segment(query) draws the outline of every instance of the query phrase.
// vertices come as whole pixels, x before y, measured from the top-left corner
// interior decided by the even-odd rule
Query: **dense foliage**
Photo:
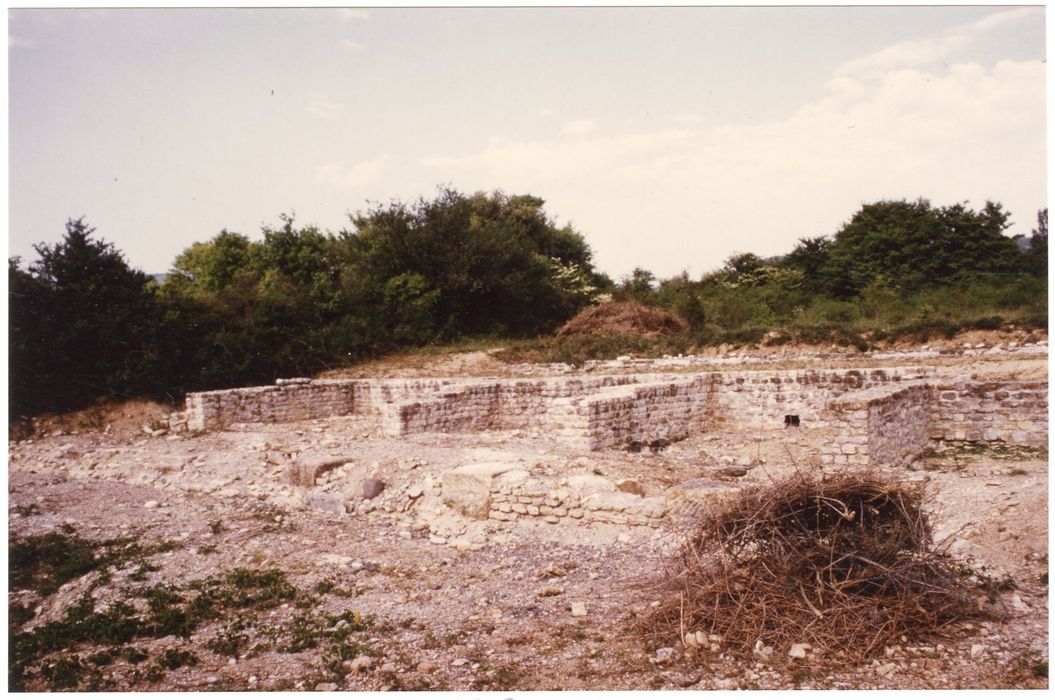
[[[262,241],[225,231],[182,252],[160,286],[129,266],[112,245],[92,238],[93,231],[82,220],[70,221],[62,244],[36,247],[41,260],[24,270],[17,259],[9,260],[11,416],[81,407],[96,399],[150,395],[176,397],[189,390],[269,382],[280,376],[301,375],[404,347],[484,335],[528,336],[552,331],[590,301],[611,282],[594,270],[588,245],[571,227],[558,227],[545,215],[542,199],[498,193],[466,195],[444,188],[433,201],[377,206],[351,217],[352,228],[333,234],[297,225],[291,216],[281,216],[281,227],[264,227]]]
[[[869,342],[906,336],[924,339],[932,334],[949,336],[960,330],[1015,324],[1025,327],[1046,327],[1047,317],[1047,210],[1043,210],[1028,241],[1007,237],[1008,215],[998,204],[988,203],[978,212],[962,204],[938,208],[923,199],[915,201],[884,201],[865,205],[832,236],[802,238],[789,254],[765,260],[752,253],[736,253],[728,258],[722,268],[694,281],[684,274],[654,284],[645,271],[639,269],[620,283],[616,296],[653,304],[677,313],[691,325],[690,332],[673,344],[668,340],[664,351],[681,351],[699,345],[727,342],[833,342],[867,347]]]
[[[926,202],[888,201],[865,205],[835,235],[803,238],[788,255],[767,260],[751,253],[734,253],[720,269],[695,280],[685,274],[659,281],[649,270],[637,269],[617,286],[593,268],[590,249],[581,235],[548,219],[541,198],[498,193],[466,195],[442,188],[435,199],[375,206],[352,216],[349,229],[333,233],[297,226],[292,216],[282,216],[279,228],[265,227],[260,240],[225,231],[182,252],[161,285],[130,267],[113,245],[97,239],[83,219],[70,221],[62,243],[36,246],[40,259],[25,270],[17,258],[9,261],[11,417],[82,407],[97,399],[151,395],[178,399],[185,391],[269,382],[280,376],[303,375],[403,348],[477,337],[529,338],[549,333],[584,307],[611,296],[668,309],[686,322],[685,332],[653,343],[611,344],[599,337],[557,345],[564,354],[680,351],[718,342],[839,342],[859,345],[907,334],[951,333],[969,327],[1046,326],[1047,313],[1047,211],[1042,211],[1028,241],[1007,237],[1008,214],[990,202],[978,213],[961,204],[937,209]]]
[[[157,336],[160,310],[146,275],[129,267],[121,254],[110,244],[92,239],[93,230],[80,219],[68,222],[62,243],[35,246],[40,259],[24,272],[16,259],[9,261],[9,327],[10,397],[13,413],[73,408],[96,396],[132,396],[157,390],[153,373],[159,362]]]

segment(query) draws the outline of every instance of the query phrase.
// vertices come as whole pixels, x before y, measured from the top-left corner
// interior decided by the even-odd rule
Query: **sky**
[[[686,271],[694,277],[716,268],[734,252],[783,255],[802,237],[834,234],[865,202],[926,197],[935,205],[1002,203],[1014,222],[1008,233],[1029,233],[1047,200],[1044,7],[899,7],[552,8],[8,10],[9,172],[9,255],[34,260],[33,243],[61,241],[67,219],[82,217],[138,267],[149,274],[168,271],[179,252],[226,229],[259,238],[262,225],[281,226],[280,213],[334,232],[352,227],[347,216],[374,203],[434,197],[438,187],[537,195],[557,225],[571,224],[591,245],[596,266],[617,280],[639,266],[665,278]]]

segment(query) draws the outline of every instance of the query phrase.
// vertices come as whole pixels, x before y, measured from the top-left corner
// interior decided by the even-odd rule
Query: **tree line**
[[[292,216],[280,216],[280,226],[264,227],[259,241],[226,230],[181,252],[162,283],[132,268],[113,245],[104,241],[83,218],[69,221],[62,242],[34,246],[40,259],[27,267],[17,258],[9,259],[9,399],[12,418],[86,406],[96,400],[148,396],[176,401],[188,391],[267,383],[281,376],[305,375],[398,350],[474,337],[531,338],[549,333],[584,307],[608,298],[633,299],[672,311],[686,320],[697,343],[717,342],[815,318],[843,324],[870,308],[926,305],[928,297],[982,295],[988,305],[1024,309],[1046,322],[1046,209],[1026,244],[1004,235],[1009,215],[996,203],[974,212],[963,204],[937,209],[924,200],[866,204],[834,235],[802,239],[788,255],[765,259],[751,253],[733,254],[720,269],[693,280],[686,273],[663,281],[641,268],[617,282],[595,269],[586,239],[569,226],[556,226],[538,197],[497,193],[465,194],[443,187],[434,199],[374,205],[350,217],[350,227],[334,233],[297,225]]]
[[[633,300],[672,311],[689,324],[689,333],[670,342],[670,350],[726,342],[836,342],[865,348],[871,342],[909,336],[922,341],[936,333],[950,337],[960,330],[1016,324],[1025,328],[1047,328],[1047,209],[1038,212],[1036,225],[1029,236],[1007,236],[1011,218],[999,203],[988,202],[977,212],[963,203],[937,208],[925,199],[876,202],[864,205],[832,235],[801,238],[789,253],[765,259],[753,253],[733,253],[720,268],[694,280],[685,274],[658,281],[648,270],[638,269],[620,281],[614,297]]]
[[[60,244],[35,246],[40,260],[25,268],[18,259],[9,259],[10,343],[10,404],[12,417],[82,407],[97,399],[142,396],[177,399],[188,391],[270,382],[281,376],[303,375],[402,348],[482,335],[529,336],[550,331],[591,300],[610,281],[593,268],[591,251],[582,236],[568,226],[559,227],[546,215],[541,198],[496,193],[466,195],[444,188],[434,200],[376,205],[351,217],[351,227],[334,234],[296,225],[292,216],[281,216],[281,226],[263,228],[261,241],[226,230],[183,251],[161,284],[129,266],[119,250],[99,238],[84,219],[71,220]]]

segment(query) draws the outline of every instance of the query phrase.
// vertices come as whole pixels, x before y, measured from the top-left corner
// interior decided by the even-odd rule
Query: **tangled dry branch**
[[[694,632],[720,636],[725,651],[747,654],[769,645],[782,657],[792,645],[807,644],[828,663],[861,661],[906,636],[914,640],[932,637],[957,622],[985,615],[971,587],[947,556],[936,549],[922,503],[922,488],[889,482],[869,474],[846,474],[820,479],[801,474],[768,487],[750,490],[695,521],[671,566],[657,581],[662,601],[641,625],[641,631],[654,642],[668,643]]]

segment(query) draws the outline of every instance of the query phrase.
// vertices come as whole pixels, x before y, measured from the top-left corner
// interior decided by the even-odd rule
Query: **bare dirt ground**
[[[637,480],[647,496],[699,477],[761,485],[817,463],[806,441],[782,430],[742,435],[698,435],[658,453],[578,452],[542,433],[511,431],[471,435],[381,436],[369,421],[351,417],[278,425],[253,425],[210,435],[146,433],[141,427],[170,410],[160,405],[140,404],[82,422],[44,422],[35,438],[9,443],[9,554],[50,534],[95,550],[96,561],[52,592],[38,579],[13,588],[8,599],[20,656],[8,655],[26,689],[181,690],[397,690],[1027,688],[1048,687],[1048,453],[1028,450],[952,448],[939,451],[896,477],[926,484],[936,538],[982,579],[1003,613],[995,620],[959,626],[938,639],[904,641],[867,664],[833,671],[824,658],[737,658],[721,648],[691,656],[684,647],[652,648],[634,634],[634,624],[656,601],[648,585],[678,541],[675,529],[592,524],[568,525],[470,520],[445,507],[438,496],[438,475],[461,464],[491,460],[514,461],[538,477],[574,472]],[[939,358],[950,372],[1046,379],[1046,357],[951,356]],[[498,374],[497,360],[480,352],[413,367],[372,368],[369,376]],[[343,456],[344,464],[321,477],[311,502],[283,476],[291,458],[314,450]],[[386,483],[380,496],[364,499],[361,483],[374,477]],[[348,513],[329,512],[337,502],[348,504]]]

